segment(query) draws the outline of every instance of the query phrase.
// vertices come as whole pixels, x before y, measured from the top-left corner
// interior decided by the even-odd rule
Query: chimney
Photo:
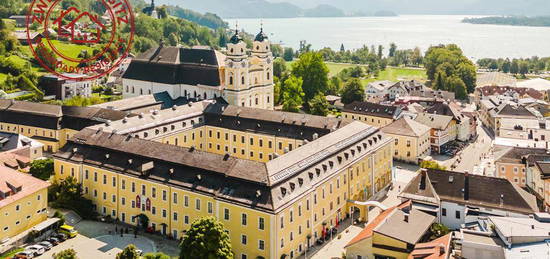
[[[427,169],[422,168],[420,173],[421,177],[419,187],[420,190],[425,190],[426,188],[426,181],[427,173]]]
[[[404,222],[407,222],[408,224],[409,220],[409,214],[408,213],[404,213]]]
[[[469,174],[467,170],[465,170],[464,173],[464,200],[469,200]]]
[[[442,255],[445,253],[445,246],[441,244],[439,246],[439,254]]]
[[[503,206],[504,204],[504,196],[502,193],[500,196],[500,206]]]

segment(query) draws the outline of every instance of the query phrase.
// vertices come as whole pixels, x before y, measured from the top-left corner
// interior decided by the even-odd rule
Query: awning
[[[413,209],[417,209],[423,211],[437,212],[436,213],[440,210],[439,209],[437,206],[433,206],[424,204],[416,203],[413,202],[412,207]]]

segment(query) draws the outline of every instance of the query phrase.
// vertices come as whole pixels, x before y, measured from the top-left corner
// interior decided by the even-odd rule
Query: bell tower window
[[[244,76],[240,79],[242,79],[242,83],[244,86],[245,82],[245,77]]]
[[[229,84],[232,85],[233,83],[233,78],[231,75],[229,78]]]

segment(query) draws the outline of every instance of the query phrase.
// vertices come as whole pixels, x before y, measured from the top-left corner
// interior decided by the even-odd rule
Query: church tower
[[[248,89],[248,60],[246,44],[239,34],[239,32],[237,28],[234,35],[231,38],[227,45],[227,49],[225,65],[225,88],[224,95],[230,104],[234,105],[250,107],[248,97],[240,93]]]
[[[270,45],[266,35],[261,31],[256,37],[253,43],[253,48],[251,51],[251,56],[248,56],[247,51],[246,44],[239,34],[238,28],[229,41],[227,45],[225,68],[225,84],[223,96],[229,104],[246,107],[250,107],[268,109],[273,109],[273,59],[270,49]]]

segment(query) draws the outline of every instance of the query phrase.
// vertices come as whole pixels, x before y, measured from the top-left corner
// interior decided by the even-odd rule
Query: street
[[[463,172],[467,170],[470,173],[474,171],[474,167],[479,165],[483,159],[488,157],[492,146],[492,139],[482,127],[479,124],[476,129],[477,129],[478,137],[475,142],[471,143],[462,150],[458,152],[455,157],[446,157],[443,161],[439,161],[442,165],[447,167],[447,170],[455,171],[459,172]]]
[[[395,162],[394,164],[396,172],[396,176],[393,182],[393,189],[389,190],[387,196],[380,202],[388,207],[392,207],[400,204],[402,202],[397,197],[399,193],[412,179],[416,175],[419,168],[418,166]],[[307,258],[316,259],[341,258],[344,251],[344,246],[359,233],[369,222],[360,225],[352,225],[340,232],[341,238],[336,238],[326,245],[312,256]],[[381,209],[373,208],[368,212],[369,221],[370,222],[379,215]]]

